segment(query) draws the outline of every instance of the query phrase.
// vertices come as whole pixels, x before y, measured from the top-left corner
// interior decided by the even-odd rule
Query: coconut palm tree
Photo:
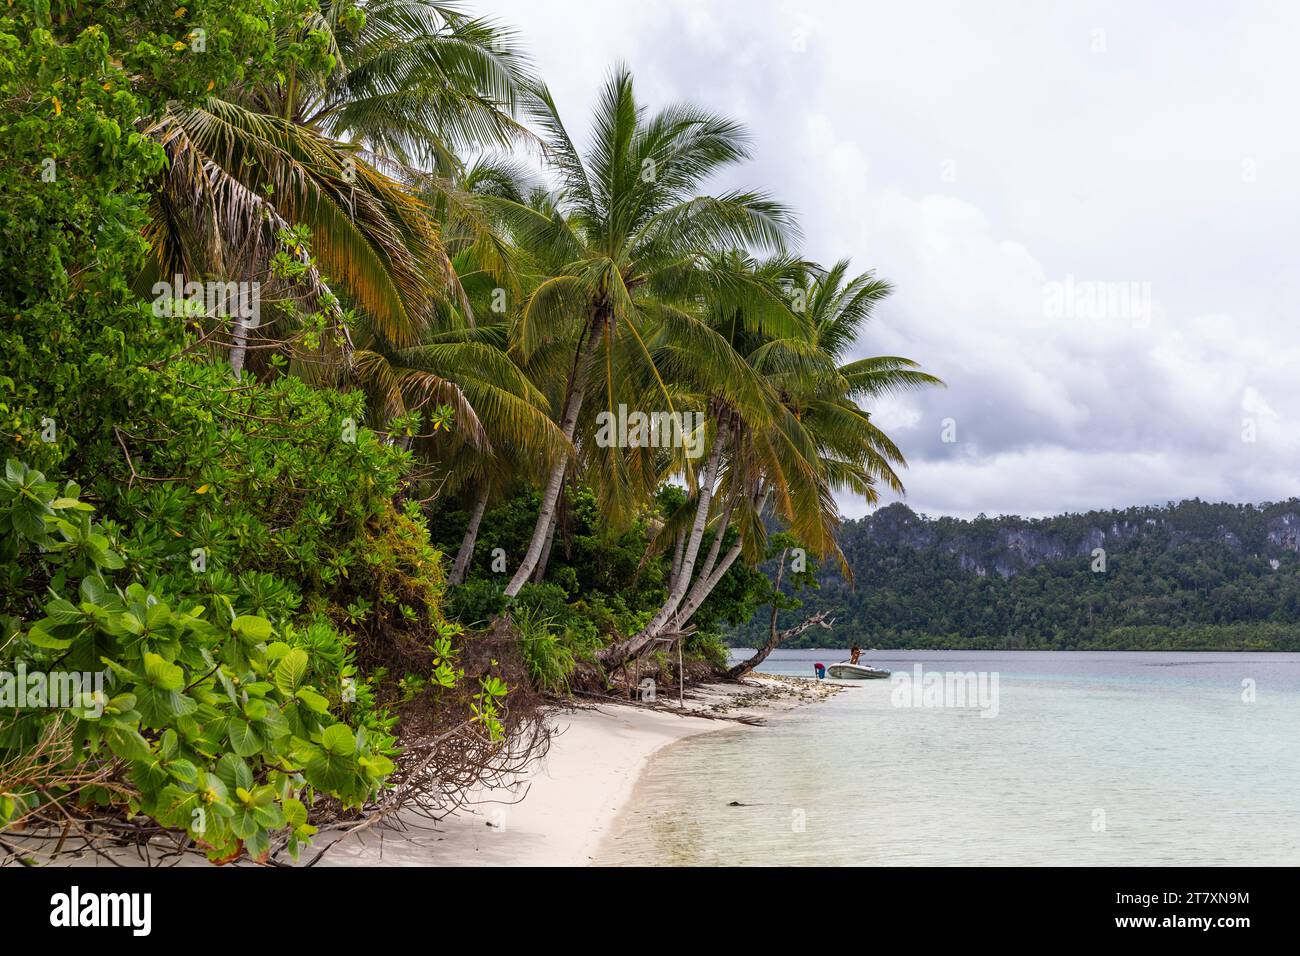
[[[780,394],[746,362],[743,374],[716,378],[693,362],[690,352],[667,345],[661,367],[695,392],[695,403],[707,409],[715,427],[691,506],[695,514],[689,525],[676,515],[669,526],[677,534],[668,594],[658,610],[638,633],[603,650],[601,657],[610,664],[632,656],[667,629],[684,603],[701,594],[713,577],[723,541],[733,522],[745,531],[736,540],[761,554],[765,533],[760,516],[776,490],[791,524],[803,524],[810,509],[800,500],[804,489],[816,485],[811,446],[796,422],[780,402]],[[744,253],[729,252],[713,256],[713,265],[707,274],[713,281],[699,289],[701,313],[714,333],[738,356],[743,356],[757,344],[775,339],[807,337],[806,320],[788,303],[785,290],[805,275],[808,265],[780,254],[761,262]],[[708,524],[713,523],[712,544],[706,556],[699,554]],[[679,462],[674,462],[665,477],[689,476]]]
[[[666,624],[688,593],[715,496],[715,489],[731,491],[722,480],[730,448],[741,440],[744,429],[773,427],[782,415],[778,393],[746,364],[744,374],[715,378],[695,362],[692,355],[671,342],[665,344],[658,365],[664,374],[692,391],[692,400],[681,404],[703,408],[714,424],[713,439],[695,490],[693,522],[679,530],[668,595],[643,632],[652,637]],[[760,263],[745,254],[730,252],[712,257],[711,268],[700,276],[704,281],[698,283],[699,308],[709,326],[738,355],[743,355],[745,342],[799,334],[802,321],[786,300],[783,288],[804,272],[805,264],[780,254]],[[711,554],[714,559],[730,516],[732,501],[728,498],[718,517]],[[691,478],[691,472],[679,458],[671,462],[669,477]]]
[[[444,245],[452,256],[457,294],[446,301],[446,324],[452,328],[470,331],[502,352],[504,360],[514,363],[516,356],[508,353],[505,321],[522,299],[523,277],[518,251],[512,246],[501,222],[481,202],[484,195],[525,203],[542,194],[534,173],[515,160],[489,156],[447,174],[434,172],[421,181],[421,192],[442,227]],[[469,496],[469,514],[464,534],[448,577],[449,585],[464,582],[483,516],[491,499],[521,481],[543,482],[555,457],[571,448],[552,420],[543,413],[540,419],[529,417],[515,422],[530,432],[520,436],[518,427],[507,430],[494,421],[485,422],[489,444],[476,442],[462,432],[460,442],[439,449],[435,459],[437,480],[443,494]],[[528,400],[539,410],[550,408],[543,386],[564,372],[535,353],[530,369],[512,365],[518,379],[530,383]]]
[[[449,174],[461,167],[460,156],[485,148],[513,147],[534,137],[514,116],[531,75],[530,64],[518,45],[515,31],[489,18],[470,16],[459,3],[442,0],[368,0],[363,5],[351,0],[321,0],[320,15],[307,25],[327,35],[335,60],[334,69],[322,75],[290,76],[267,105],[280,105],[284,115],[342,141],[364,142],[373,153],[407,166]]]
[[[653,341],[668,338],[692,345],[696,361],[723,377],[743,366],[725,342],[692,312],[698,276],[710,268],[706,252],[725,244],[780,248],[794,228],[786,209],[761,193],[737,191],[711,197],[700,192],[710,175],[747,157],[749,141],[735,122],[690,106],[674,106],[650,116],[637,104],[629,71],[617,67],[604,86],[596,110],[590,146],[584,153],[573,144],[549,91],[539,84],[525,109],[540,132],[559,185],[550,211],[504,199],[492,200],[497,213],[510,223],[513,238],[543,272],[519,313],[513,342],[525,362],[547,343],[564,342],[570,360],[560,399],[562,433],[572,441],[589,394],[603,397],[606,410],[612,410],[624,384],[649,378],[667,410],[673,409],[671,391],[654,370]],[[550,535],[567,462],[560,461],[550,470],[530,543],[505,593],[513,597],[532,575]],[[617,502],[629,485],[622,449],[605,449],[605,478],[600,490]]]
[[[409,188],[425,174],[413,162],[449,170],[457,148],[515,143],[528,135],[511,115],[530,74],[509,33],[490,21],[470,18],[454,4],[421,0],[376,0],[368,3],[322,2],[319,12],[283,42],[324,37],[327,50],[316,69],[293,67],[286,76],[259,77],[215,93],[197,108],[168,108],[142,122],[144,132],[163,146],[169,161],[152,197],[148,235],[153,253],[141,286],[177,274],[215,279],[271,275],[271,262],[286,251],[294,262],[280,271],[302,295],[306,312],[322,309],[340,330],[346,326],[345,306],[365,311],[372,331],[399,348],[415,345],[428,325],[430,313],[455,278],[429,207]],[[245,342],[233,341],[232,364],[242,365]]]
[[[490,457],[508,448],[518,455],[545,460],[562,457],[567,444],[549,416],[547,399],[512,361],[504,348],[506,329],[499,325],[426,334],[422,344],[402,349],[391,348],[383,339],[366,333],[358,337],[358,348],[354,357],[357,378],[370,397],[369,406],[376,426],[382,430],[386,422],[429,407],[448,406],[452,412],[452,433],[471,452]]]
[[[601,651],[605,664],[620,664],[662,633],[680,633],[732,565],[747,550],[755,561],[765,550],[764,511],[772,503],[777,518],[818,556],[833,555],[847,574],[847,565],[834,539],[839,520],[835,492],[857,494],[875,504],[880,482],[900,494],[904,489],[895,469],[906,464],[902,454],[858,402],[905,390],[943,384],[907,359],[890,356],[862,359],[841,364],[891,287],[868,272],[847,281],[847,259],[824,271],[780,258],[761,263],[742,257],[742,268],[788,288],[792,310],[808,317],[792,336],[769,335],[744,318],[740,310],[726,305],[712,309],[712,322],[769,386],[780,410],[767,416],[746,415],[743,406],[731,404],[727,444],[718,457],[725,463],[712,473],[720,485],[714,500],[726,501],[717,518],[711,548],[692,581],[684,563],[685,581],[677,580],[666,602],[642,631]],[[739,533],[725,554],[720,553],[726,530],[734,522]]]
[[[891,293],[891,286],[870,272],[848,279],[849,260],[841,260],[828,270],[817,270],[795,294],[795,300],[808,310],[807,339],[774,339],[747,353],[747,360],[781,393],[781,401],[815,446],[818,480],[815,486],[818,508],[807,509],[821,527],[809,528],[807,522],[789,525],[805,543],[821,541],[815,552],[829,552],[848,570],[833,536],[839,522],[834,493],[859,495],[870,505],[878,502],[881,483],[899,495],[905,491],[897,470],[907,466],[904,456],[891,439],[873,423],[863,404],[893,394],[944,384],[940,379],[921,370],[915,361],[897,356],[879,356],[844,362],[873,317],[876,306]],[[672,626],[682,627],[741,552],[734,547],[714,568],[715,581],[687,599]],[[789,522],[793,515],[788,511],[780,517]]]

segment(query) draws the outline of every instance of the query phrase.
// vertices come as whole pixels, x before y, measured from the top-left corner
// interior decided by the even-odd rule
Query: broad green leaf
[[[46,606],[45,611],[48,619],[59,625],[80,623],[85,617],[84,613],[77,607],[67,600],[61,598],[50,601]]]
[[[36,646],[55,650],[67,649],[73,642],[73,638],[63,639],[51,635],[38,624],[33,624],[27,633],[27,639]]]
[[[182,783],[191,786],[197,785],[199,778],[199,772],[195,764],[188,760],[182,759],[177,759],[167,762],[166,769],[171,775]]]
[[[116,595],[99,577],[89,576],[80,581],[80,593],[83,601],[95,605],[106,605],[115,599]]]
[[[358,762],[366,771],[371,778],[377,780],[386,777],[394,771],[394,763],[388,758],[377,753],[360,758]]]
[[[232,624],[232,630],[241,637],[253,643],[264,641],[270,638],[274,632],[270,621],[262,617],[254,615],[244,615],[236,618]]]
[[[162,690],[179,690],[185,686],[184,671],[180,666],[168,662],[156,653],[146,652],[143,659],[144,663],[146,681]]]
[[[276,667],[274,675],[276,687],[287,697],[292,697],[305,678],[310,663],[308,655],[302,648],[293,648],[280,662]]]
[[[328,712],[328,699],[310,688],[300,688],[295,695],[308,709],[317,714],[324,714]]]
[[[347,725],[340,723],[329,726],[322,732],[321,743],[322,747],[330,753],[339,756],[351,754],[356,750],[356,735]]]
[[[282,810],[289,825],[296,828],[307,822],[308,818],[308,812],[304,804],[299,799],[290,797],[282,800]]]
[[[120,758],[128,760],[150,760],[153,756],[149,743],[138,731],[114,728],[107,731],[105,739],[111,751]]]
[[[257,732],[248,722],[241,719],[236,719],[231,721],[228,733],[231,745],[235,753],[243,757],[249,757],[255,754],[261,749],[262,743],[260,736]]]
[[[89,512],[94,512],[94,506],[74,498],[60,497],[51,502],[51,508],[58,510],[75,510]]]
[[[247,764],[242,758],[235,754],[227,753],[222,756],[218,762],[216,770],[218,777],[229,791],[252,788],[254,779],[252,773]]]

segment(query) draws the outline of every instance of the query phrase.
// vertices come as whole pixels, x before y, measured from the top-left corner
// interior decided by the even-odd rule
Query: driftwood
[[[834,619],[825,620],[831,609],[826,609],[816,613],[799,624],[779,632],[775,631],[775,624],[767,642],[755,655],[731,668],[728,672],[728,676],[734,679],[739,679],[763,662],[771,652],[783,642],[814,626],[818,626],[829,630],[833,627]]]
[[[576,690],[571,692],[578,695],[619,705],[633,707],[686,717],[694,717],[735,722],[753,726],[766,726],[766,721],[761,718],[743,715],[731,716],[694,710],[687,711],[680,707],[668,707],[658,704],[648,704],[603,694]]]

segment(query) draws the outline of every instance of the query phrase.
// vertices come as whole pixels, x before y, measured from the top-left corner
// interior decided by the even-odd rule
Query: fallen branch
[[[778,633],[773,628],[773,633],[765,644],[755,655],[731,668],[728,672],[728,676],[734,679],[738,679],[748,673],[764,661],[772,651],[786,640],[795,636],[814,626],[818,626],[829,630],[833,627],[834,619],[825,620],[831,609],[825,609],[816,613],[801,623]]]
[[[669,707],[657,703],[649,704],[617,697],[576,690],[572,693],[582,696],[605,701],[621,706],[625,706],[671,714],[682,717],[694,717],[735,722],[755,726],[766,726],[766,721],[761,718],[744,715],[730,716],[698,710],[685,710],[675,706]]]

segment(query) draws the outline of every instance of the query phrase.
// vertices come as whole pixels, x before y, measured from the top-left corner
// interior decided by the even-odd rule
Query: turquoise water
[[[774,718],[764,727],[721,731],[685,740],[656,754],[596,860],[603,864],[1106,865],[1297,865],[1300,856],[1300,654],[1033,652],[866,652],[863,661],[914,677],[918,662],[926,674],[983,673],[985,695],[926,699],[888,680],[859,682],[833,699]],[[773,654],[762,671],[811,676],[813,661],[840,661],[843,651],[792,651]]]

